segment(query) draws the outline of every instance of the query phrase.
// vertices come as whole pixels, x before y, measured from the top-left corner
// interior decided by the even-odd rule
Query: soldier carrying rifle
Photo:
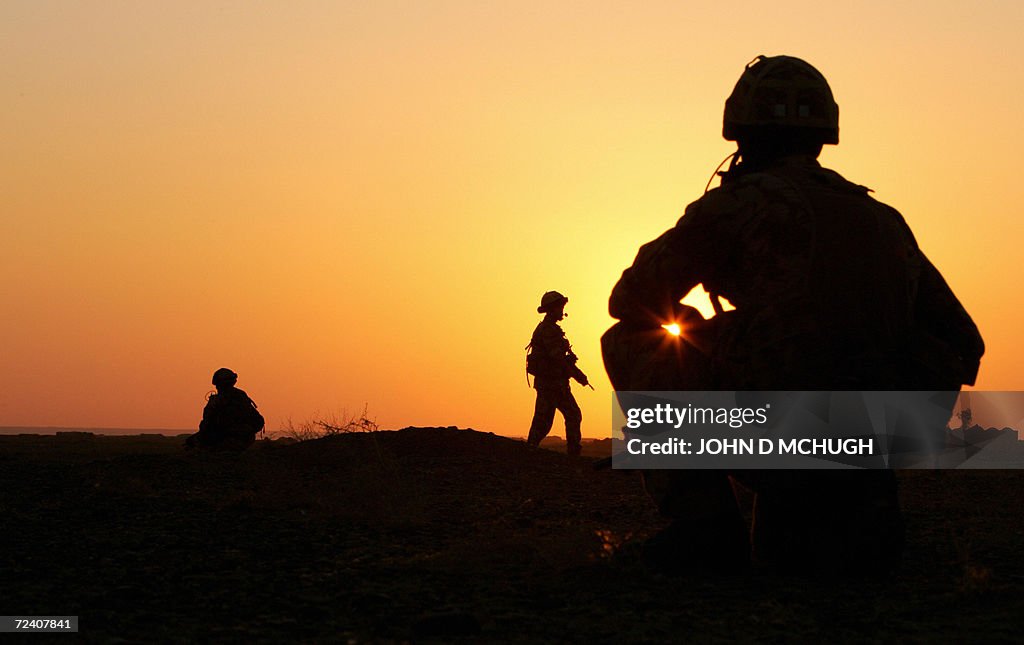
[[[558,322],[567,316],[564,311],[568,298],[556,291],[549,291],[543,295],[537,311],[545,315],[534,331],[528,348],[527,363],[527,373],[534,376],[534,387],[537,392],[535,410],[527,443],[536,447],[551,430],[556,409],[564,416],[568,455],[579,455],[581,450],[581,429],[582,413],[571,391],[569,383],[570,378],[585,386],[589,385],[589,380],[576,364],[578,360]]]

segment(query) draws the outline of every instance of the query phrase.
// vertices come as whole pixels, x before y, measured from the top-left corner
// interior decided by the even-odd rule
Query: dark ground
[[[592,459],[575,459],[489,434],[453,429],[410,429],[394,432],[348,434],[297,444],[262,442],[243,455],[185,455],[180,438],[0,436],[0,615],[80,615],[80,639],[97,642],[212,641],[220,642],[541,641],[591,642],[678,641],[1019,641],[1024,635],[1024,567],[1020,555],[1024,519],[1024,474],[1005,472],[901,472],[901,492],[908,525],[908,547],[902,572],[890,582],[824,582],[772,576],[763,571],[733,578],[666,578],[645,572],[638,559],[638,541],[662,526],[633,473],[592,470]],[[69,635],[52,635],[52,641],[69,642]]]

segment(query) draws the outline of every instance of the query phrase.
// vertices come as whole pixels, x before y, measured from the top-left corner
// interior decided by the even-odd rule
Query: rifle
[[[593,390],[595,389],[589,382],[588,378],[577,365],[578,357],[572,352],[571,347],[567,353],[567,359],[569,362],[570,377],[582,385],[589,387]]]

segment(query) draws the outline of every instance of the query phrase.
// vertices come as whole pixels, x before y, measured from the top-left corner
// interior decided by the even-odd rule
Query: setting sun
[[[661,326],[665,329],[671,334],[678,337],[681,333],[681,326],[677,323],[670,323],[672,324],[663,325]]]

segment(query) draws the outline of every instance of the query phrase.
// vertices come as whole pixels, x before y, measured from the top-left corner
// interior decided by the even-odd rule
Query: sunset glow
[[[825,148],[821,161],[901,211],[926,252],[973,315],[987,343],[978,388],[1021,389],[1023,294],[1019,287],[1024,193],[1015,152],[1024,146],[1019,106],[1024,105],[1024,3],[1005,1],[904,6],[900,3],[646,3],[304,2],[65,3],[15,0],[0,6],[4,37],[0,245],[3,357],[0,379],[0,425],[194,428],[215,368],[231,367],[274,429],[289,418],[363,409],[383,428],[451,424],[515,436],[526,435],[534,405],[522,368],[541,293],[554,289],[570,297],[562,325],[596,391],[578,390],[585,437],[609,435],[611,391],[599,352],[610,290],[639,247],[674,224],[733,145],[720,138],[723,103],[746,63],[759,53],[803,56],[828,76],[840,107],[840,146]]]

